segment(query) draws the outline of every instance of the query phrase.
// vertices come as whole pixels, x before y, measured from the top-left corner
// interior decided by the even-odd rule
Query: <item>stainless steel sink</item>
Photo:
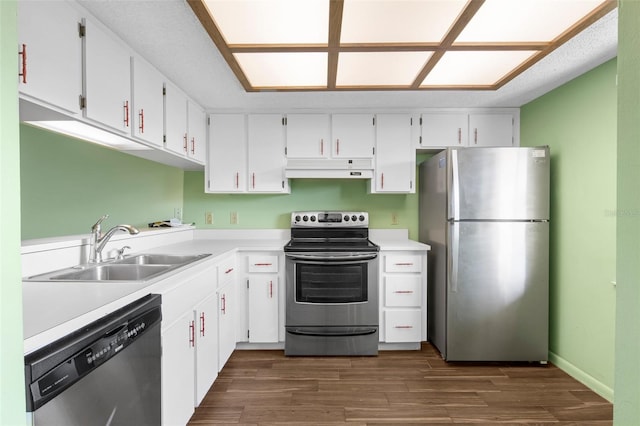
[[[157,254],[141,254],[119,260],[114,263],[119,264],[153,265],[182,265],[190,263],[208,256],[208,254],[198,255],[179,255]]]
[[[149,279],[170,269],[174,269],[173,265],[142,265],[120,264],[109,264],[107,265],[101,265],[78,271],[53,276],[48,280],[59,281],[137,281]]]
[[[99,282],[139,282],[146,281],[210,256],[210,254],[188,255],[148,254],[140,254],[122,259],[98,264],[86,264],[25,278],[24,281],[76,281]]]

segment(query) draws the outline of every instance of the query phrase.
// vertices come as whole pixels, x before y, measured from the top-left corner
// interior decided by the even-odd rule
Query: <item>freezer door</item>
[[[455,220],[549,220],[550,159],[548,147],[525,148],[517,147],[504,147],[502,148],[479,148],[453,149],[449,151],[449,172],[450,198],[448,218]]]
[[[452,361],[546,361],[548,356],[548,246],[549,224],[544,222],[453,222],[449,226],[449,274],[447,294],[447,328],[446,359]]]

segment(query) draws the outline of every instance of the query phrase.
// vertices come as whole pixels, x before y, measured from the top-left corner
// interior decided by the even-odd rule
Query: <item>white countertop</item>
[[[193,254],[210,253],[211,256],[147,282],[139,283],[53,282],[39,282],[23,281],[24,353],[29,353],[150,293],[162,293],[167,291],[176,280],[171,278],[198,265],[208,265],[215,262],[224,256],[240,251],[280,251],[289,239],[280,238],[236,239],[229,238],[209,239],[205,233],[191,240],[157,247],[143,251],[147,253],[182,254]],[[382,250],[430,250],[429,246],[411,240],[394,237],[382,233],[373,241],[380,246]]]

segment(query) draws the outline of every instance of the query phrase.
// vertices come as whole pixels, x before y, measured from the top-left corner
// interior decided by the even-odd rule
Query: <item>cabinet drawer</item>
[[[420,309],[408,309],[406,310],[385,310],[385,342],[421,342],[421,313]]]
[[[392,307],[420,307],[422,298],[421,277],[420,275],[396,275],[392,276],[385,276],[384,280],[385,286],[385,296],[384,300],[385,306]]]
[[[248,258],[248,273],[278,273],[278,255],[249,255]]]
[[[422,272],[422,256],[418,254],[413,255],[411,254],[402,254],[400,255],[386,255],[384,264],[385,266],[385,272]]]
[[[235,257],[231,257],[221,261],[218,265],[217,275],[218,279],[218,285],[221,286],[231,281],[235,280],[236,274],[236,262]]]

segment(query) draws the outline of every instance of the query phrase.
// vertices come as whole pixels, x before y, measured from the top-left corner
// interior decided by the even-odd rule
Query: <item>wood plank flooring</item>
[[[410,425],[468,423],[492,425],[499,424],[612,425],[613,407],[610,403],[551,364],[545,366],[523,363],[446,363],[432,346],[425,343],[420,351],[383,351],[376,357],[285,357],[282,351],[235,351],[190,421],[189,426],[223,424],[236,425],[349,425],[353,426],[376,425]]]

